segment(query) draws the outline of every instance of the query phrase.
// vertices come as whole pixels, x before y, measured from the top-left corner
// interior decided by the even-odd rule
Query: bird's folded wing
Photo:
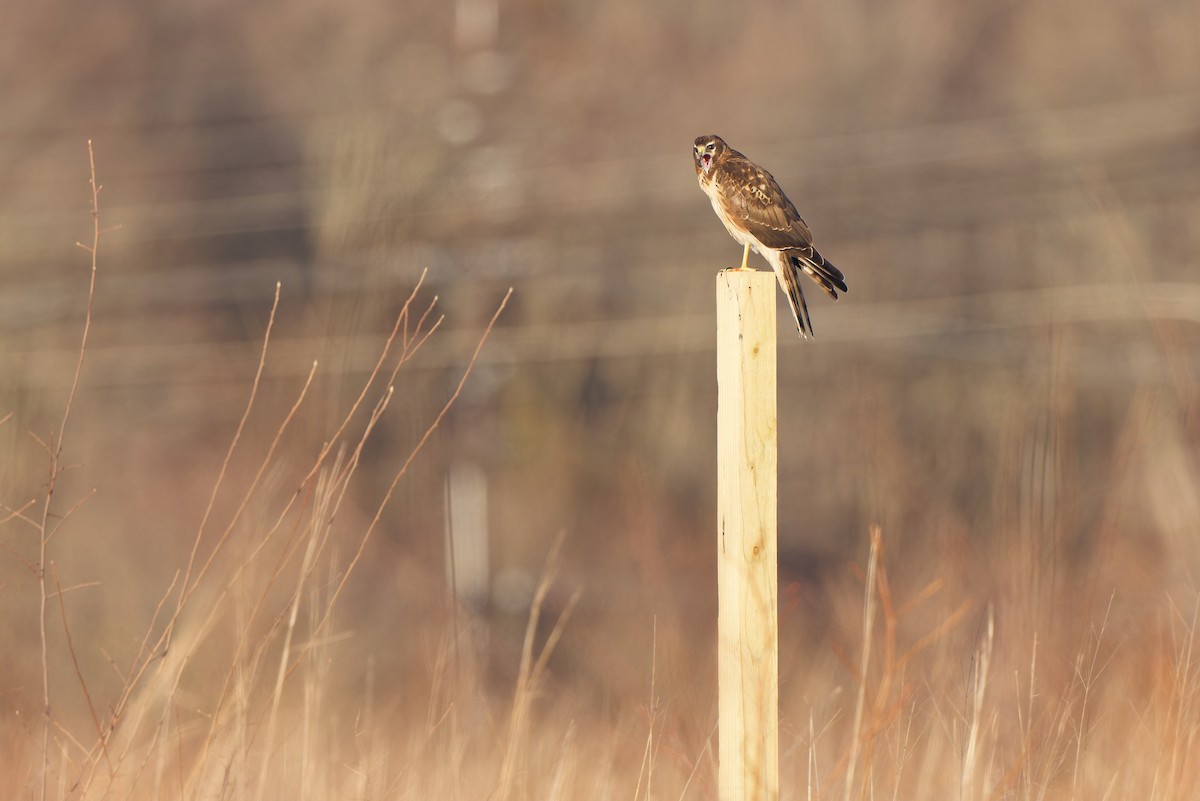
[[[736,225],[744,228],[764,246],[773,249],[806,249],[812,246],[812,235],[807,225],[771,175],[747,160],[729,159],[717,177],[718,196],[726,214]]]

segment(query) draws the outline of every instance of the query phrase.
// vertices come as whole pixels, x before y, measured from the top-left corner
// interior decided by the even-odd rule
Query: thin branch
[[[52,434],[45,442],[34,436],[49,454],[49,468],[46,492],[39,527],[39,549],[37,565],[39,592],[39,639],[42,674],[43,709],[42,757],[39,798],[45,801],[47,792],[51,719],[51,706],[47,622],[47,606],[50,595],[46,575],[48,545],[53,532],[49,529],[52,501],[58,479],[62,472],[61,457],[86,354],[91,325],[97,273],[99,244],[103,232],[100,225],[98,198],[101,186],[97,184],[93,143],[89,138],[88,146],[93,236],[91,247],[85,247],[91,258],[90,275],[83,330],[75,370],[57,435]]]
[[[71,635],[63,597],[65,592],[60,583],[56,568],[51,564],[54,575],[54,583],[57,590],[56,594],[64,633],[75,674],[85,699],[94,724],[98,740],[111,776],[114,770],[107,746],[107,738],[94,704],[80,665]]]
[[[82,338],[75,370],[65,409],[58,433],[58,446],[55,457],[56,461],[61,454],[64,439],[78,387],[86,352],[86,347],[90,331],[98,263],[98,252],[100,240],[103,233],[100,226],[98,198],[101,187],[96,181],[96,176],[93,143],[89,138],[88,145],[90,175],[89,182],[92,192],[93,241],[89,251],[91,258],[91,264],[88,294]]]
[[[31,499],[19,508],[14,508],[0,503],[0,510],[8,512],[7,516],[0,520],[0,525],[3,525],[14,519],[20,520],[28,524],[36,530],[38,525],[37,521],[27,516],[24,512],[37,503],[36,499]]]
[[[233,455],[239,443],[247,421],[254,406],[264,369],[271,333],[279,303],[281,284],[277,282],[272,306],[265,331],[259,360],[249,396],[244,411],[225,456],[197,531],[185,570],[176,609],[176,613],[168,624],[165,634],[167,638],[190,594],[192,572],[208,521],[214,509],[217,497],[222,486]]]
[[[65,588],[58,586],[51,597],[58,598],[68,593],[74,592],[78,590],[96,588],[102,586],[102,582],[97,581],[78,583]],[[56,578],[56,586],[57,584],[57,576]]]
[[[357,397],[335,432],[324,445],[309,471],[297,486],[296,495],[300,494],[304,488],[316,475],[330,453],[338,442],[363,402],[382,368],[398,334],[403,326],[403,335],[402,354],[410,352],[407,336],[407,322],[411,305],[418,293],[428,272],[427,267],[419,277],[409,296],[405,301],[390,333],[372,370]],[[421,343],[411,349],[414,353]],[[437,300],[436,295],[430,309]]]
[[[334,606],[344,590],[351,575],[365,552],[366,546],[375,530],[397,486],[428,440],[439,427],[442,420],[456,401],[473,370],[484,345],[487,341],[500,315],[514,292],[510,286],[486,327],[477,345],[457,386],[395,475],[383,497],[371,522],[361,540],[357,550],[328,602],[324,615],[314,630],[314,635],[322,630],[330,618]]]
[[[251,501],[274,459],[274,456],[283,437],[307,396],[318,366],[315,360],[306,380],[297,398],[279,426],[255,475],[229,522],[196,575],[191,587],[185,587],[182,600],[184,603],[195,593],[201,580],[210,568],[228,540]]]
[[[46,536],[48,542],[52,540],[61,528],[72,515],[77,510],[97,493],[97,488],[92,488],[61,515],[56,515],[57,522]]]

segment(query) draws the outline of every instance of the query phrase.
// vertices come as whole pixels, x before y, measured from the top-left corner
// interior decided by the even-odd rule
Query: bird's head
[[[716,163],[729,149],[726,143],[717,135],[705,135],[697,138],[694,143],[693,154],[696,171],[699,175],[708,176]]]

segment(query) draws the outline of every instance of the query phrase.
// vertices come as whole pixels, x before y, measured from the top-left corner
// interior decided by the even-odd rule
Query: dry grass
[[[11,14],[0,156],[0,798],[704,799],[715,796],[712,274],[738,255],[694,186],[686,150],[695,134],[715,130],[774,170],[852,286],[838,305],[815,297],[816,343],[780,339],[781,775],[785,799],[1191,799],[1200,780],[1198,399],[1200,58],[1197,4],[1008,3],[763,3],[735,16],[720,4],[502,3],[495,31],[457,19],[489,3],[209,4],[199,9],[68,0]],[[491,559],[487,602],[455,604],[444,564],[444,481],[462,463],[486,476]],[[84,137],[96,135],[105,191],[85,191]]]
[[[712,650],[659,634],[658,612],[648,611],[624,625],[651,632],[650,660],[640,668],[649,695],[595,699],[558,654],[576,621],[581,586],[561,588],[563,534],[552,544],[530,603],[514,674],[497,663],[496,622],[455,604],[444,589],[421,611],[365,629],[344,608],[387,506],[466,383],[508,296],[501,300],[456,385],[378,493],[374,515],[351,514],[364,451],[393,402],[405,369],[441,323],[418,283],[402,306],[367,378],[308,456],[292,435],[319,380],[317,363],[277,415],[257,416],[279,298],[276,291],[243,415],[218,466],[186,557],[177,567],[138,581],[162,588],[134,648],[111,644],[87,621],[108,612],[73,600],[110,580],[104,564],[64,588],[55,561],[83,532],[76,519],[93,494],[59,492],[71,446],[66,435],[87,351],[92,303],[87,305],[76,371],[58,429],[38,439],[48,476],[42,497],[4,506],[4,547],[31,579],[4,592],[32,592],[41,658],[5,690],[11,706],[42,712],[8,717],[3,727],[4,795],[11,798],[493,798],[706,798],[715,792]],[[1096,576],[1122,570],[1117,549],[1094,556],[1091,574],[1027,575],[1025,544],[992,555],[947,552],[928,566],[923,580],[894,582],[891,567],[912,562],[910,554],[885,550],[883,532],[873,527],[866,564],[828,580],[829,626],[785,656],[781,702],[784,798],[1190,799],[1200,778],[1200,670],[1194,646],[1200,600],[1174,586],[1131,602]],[[382,668],[370,639],[405,638],[424,664]],[[93,165],[92,289],[94,294],[102,227]],[[985,577],[993,587],[1033,588],[1032,594],[980,593],[973,583]]]

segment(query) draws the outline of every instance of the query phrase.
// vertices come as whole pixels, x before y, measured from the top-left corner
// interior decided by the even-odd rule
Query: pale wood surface
[[[779,797],[778,736],[777,511],[776,280],[772,272],[728,271],[717,275],[718,467],[718,553],[719,801],[776,801]]]

